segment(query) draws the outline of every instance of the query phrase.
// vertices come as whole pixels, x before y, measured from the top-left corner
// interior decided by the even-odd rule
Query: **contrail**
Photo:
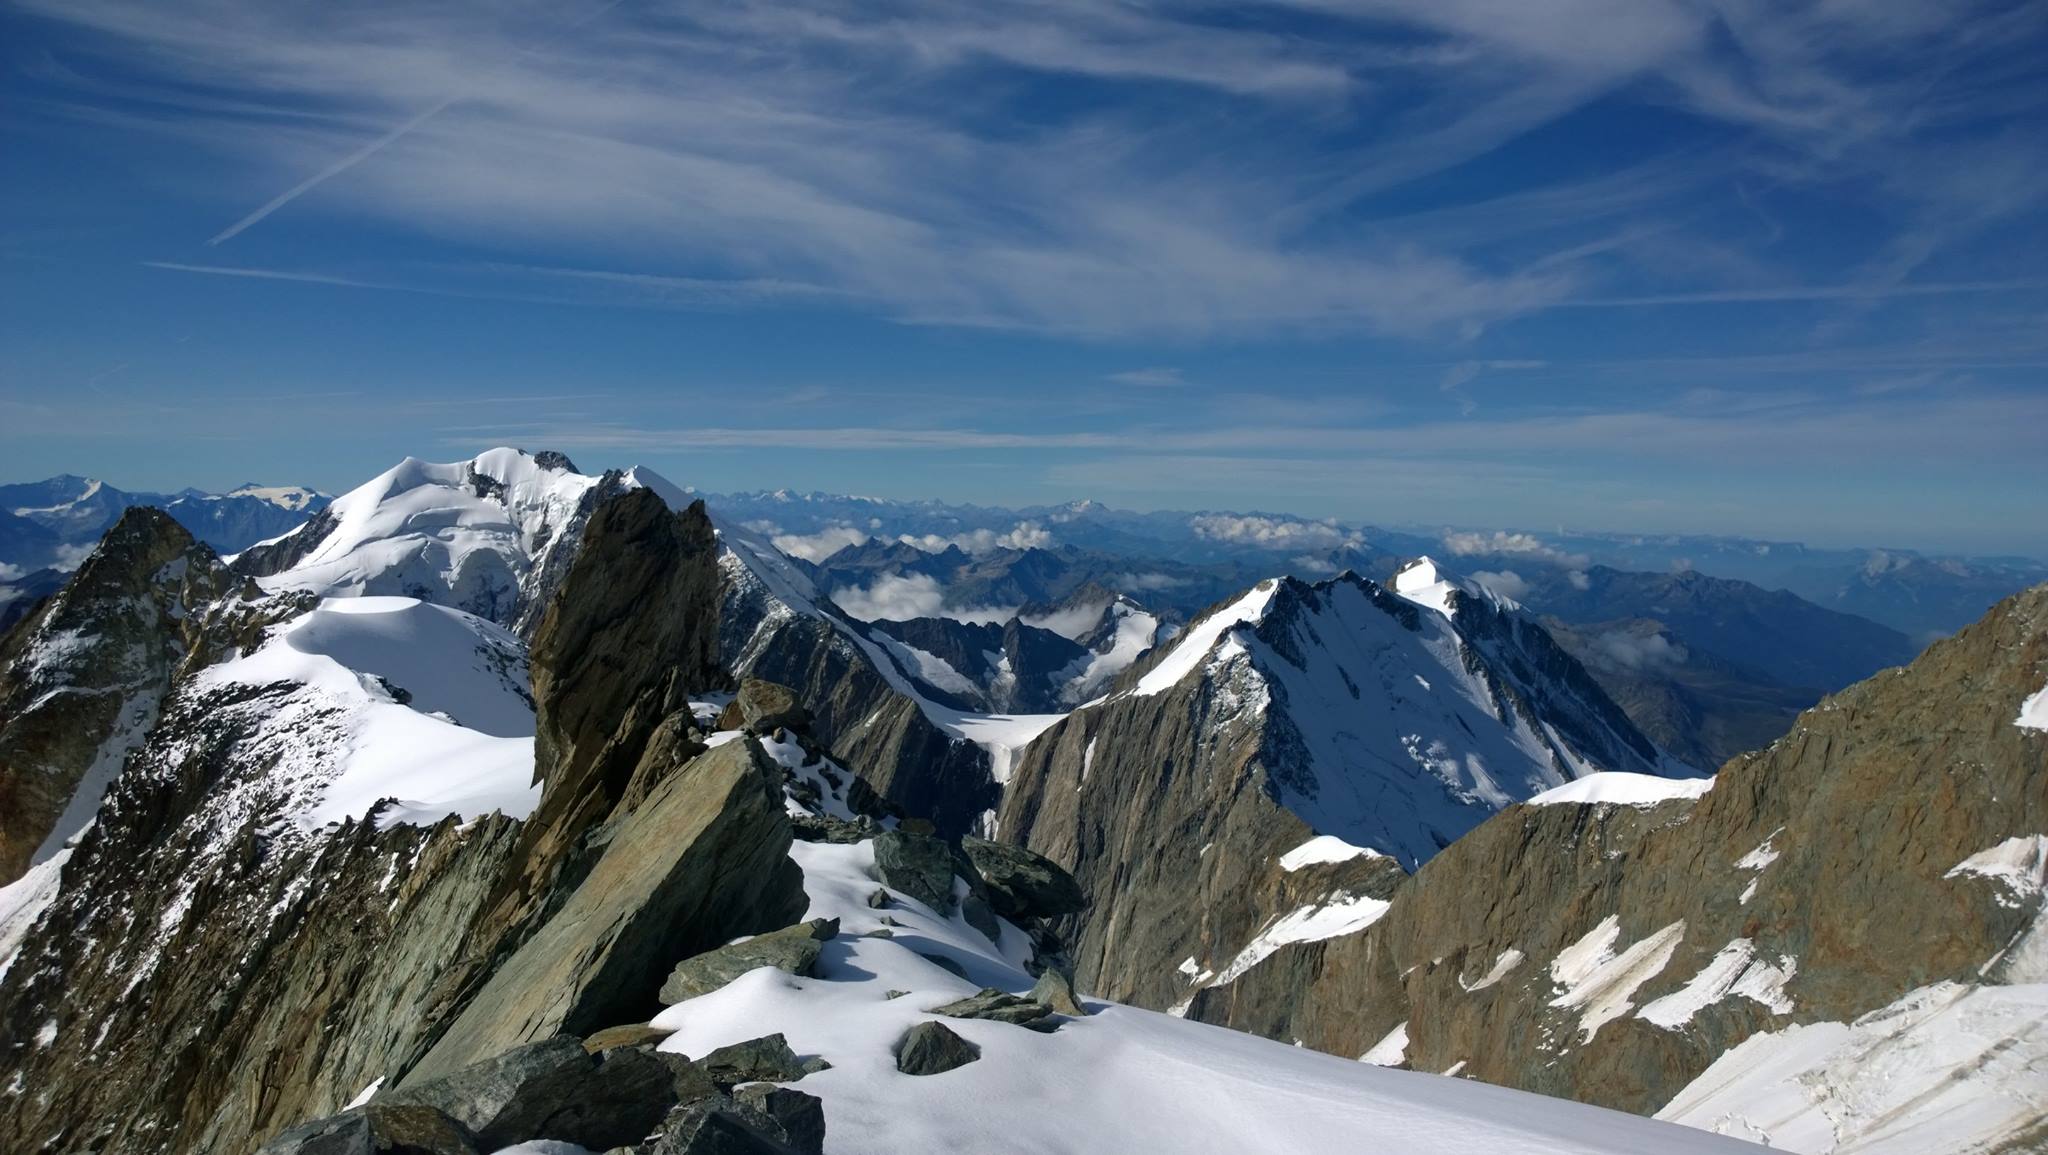
[[[358,164],[419,127],[458,100],[459,94],[446,98],[345,157],[287,190],[208,240],[208,246],[217,245],[236,236],[308,191]],[[562,34],[579,29],[618,7],[624,0],[609,1],[573,21],[540,43],[514,53],[508,60],[515,62],[558,40]]]
[[[309,177],[275,197],[210,239],[208,245],[217,245],[239,234],[313,188],[349,169],[411,132],[454,103],[455,98],[451,96],[416,115],[378,138]]]

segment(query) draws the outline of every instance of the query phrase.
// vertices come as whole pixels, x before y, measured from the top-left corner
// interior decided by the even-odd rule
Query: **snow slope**
[[[533,782],[533,720],[523,646],[502,628],[458,610],[401,597],[336,598],[274,630],[258,651],[204,670],[194,678],[195,693],[230,684],[295,687],[265,721],[266,742],[279,757],[272,779],[302,799],[295,817],[311,828],[369,814],[383,798],[399,802],[379,812],[379,821],[430,824],[451,813],[472,818],[497,810],[523,818],[538,801],[539,789]]]
[[[1726,1052],[1656,1116],[1794,1152],[1839,1155],[1918,1155],[1924,1151],[1979,1152],[2037,1150],[2040,1120],[2048,1109],[2048,985],[1982,986],[1942,983],[1920,988],[1853,1022],[1804,1024],[1753,1036]]]
[[[829,1153],[892,1155],[905,1151],[1016,1152],[1373,1152],[1395,1155],[1658,1153],[1704,1155],[1757,1150],[1746,1144],[1623,1114],[1457,1079],[1387,1070],[1169,1016],[1091,1000],[1088,1018],[1067,1020],[1051,1035],[989,1021],[947,1019],[945,1024],[982,1048],[980,1060],[940,1075],[917,1077],[896,1072],[891,1047],[912,1024],[936,1018],[927,1010],[990,985],[1021,993],[1032,985],[1016,949],[1000,949],[957,917],[942,917],[899,892],[886,912],[868,908],[865,898],[875,887],[872,845],[797,844],[791,856],[803,867],[811,917],[838,917],[842,933],[827,945],[817,978],[798,978],[767,968],[663,1012],[654,1022],[676,1030],[662,1049],[694,1055],[779,1030],[800,1055],[823,1055],[833,1066],[794,1085],[824,1101]],[[922,956],[942,954],[967,971],[962,980]],[[883,913],[899,923],[878,938]],[[1021,945],[1021,935],[1006,927],[1004,943]]]

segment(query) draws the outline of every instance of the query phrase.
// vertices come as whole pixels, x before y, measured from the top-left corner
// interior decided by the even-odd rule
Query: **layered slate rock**
[[[960,845],[984,887],[996,913],[1012,919],[1050,918],[1079,913],[1087,907],[1087,897],[1070,873],[1053,861],[1022,847],[1005,844],[970,835],[962,838]]]
[[[876,872],[883,883],[906,894],[943,915],[953,910],[955,866],[952,847],[936,835],[910,833],[898,830],[884,833],[874,839]]]
[[[824,944],[838,934],[838,919],[816,919],[728,944],[683,960],[675,966],[659,990],[660,1001],[669,1006],[720,989],[741,975],[767,965],[796,976],[811,976]]]
[[[604,854],[556,912],[494,974],[409,1078],[432,1077],[509,1046],[561,1032],[579,1034],[651,1011],[670,961],[736,937],[784,926],[805,908],[800,871],[787,856],[791,838],[778,787],[780,775],[750,739],[715,747],[666,777],[640,805],[623,817]]]
[[[720,729],[743,729],[758,736],[766,736],[781,728],[787,728],[801,732],[808,730],[810,723],[809,711],[802,706],[790,688],[758,678],[743,678],[738,692],[722,714],[718,724]]]
[[[711,1090],[685,1058],[628,1047],[593,1056],[575,1038],[561,1037],[516,1048],[429,1082],[386,1093],[372,1101],[379,1107],[426,1107],[460,1123],[486,1152],[532,1140],[553,1140],[598,1150],[635,1143],[651,1133],[682,1099],[682,1089]]]
[[[2001,602],[1983,621],[1933,646],[1904,670],[1887,671],[1826,699],[1770,748],[1728,762],[1704,796],[1635,805],[1571,802],[1511,807],[1432,860],[1395,892],[1386,915],[1359,934],[1286,946],[1230,984],[1198,992],[1187,1014],[1333,1052],[1437,1070],[1641,1112],[1655,1111],[1740,1041],[1805,1022],[1849,1022],[1929,985],[2041,981],[2025,946],[2042,916],[2040,892],[2017,891],[1962,865],[2034,840],[2048,827],[2048,734],[2016,725],[2024,701],[2048,685],[2048,585]]]
[[[67,837],[91,821],[103,791],[154,723],[175,675],[210,661],[230,646],[253,640],[262,625],[255,593],[170,516],[150,507],[133,507],[124,512],[66,586],[0,639],[0,885],[15,880],[32,862],[49,858]]]
[[[261,1147],[257,1155],[385,1155],[390,1152],[405,1155],[479,1155],[476,1137],[457,1121],[432,1107],[373,1104],[289,1129]]]
[[[980,1047],[935,1020],[919,1022],[911,1027],[899,1042],[896,1049],[897,1068],[901,1073],[917,1076],[937,1075],[964,1066],[980,1059]]]

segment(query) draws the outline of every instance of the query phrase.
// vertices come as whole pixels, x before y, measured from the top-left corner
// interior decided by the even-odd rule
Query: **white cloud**
[[[1483,587],[1503,597],[1519,602],[1524,598],[1529,588],[1529,583],[1518,574],[1511,570],[1497,571],[1481,571],[1473,571],[1468,577]]]
[[[21,567],[0,561],[0,582],[13,581],[23,576],[25,572]]]
[[[1547,544],[1533,534],[1517,532],[1496,531],[1490,534],[1475,532],[1445,532],[1441,538],[1446,549],[1457,556],[1511,555],[1527,557],[1577,569],[1590,563],[1585,555],[1568,553]]]
[[[928,553],[939,553],[953,545],[970,554],[985,554],[1000,549],[1017,549],[1049,548],[1055,543],[1053,534],[1035,522],[1020,522],[1006,532],[983,528],[952,535],[925,534],[921,535],[899,535],[898,540]]]
[[[1109,584],[1121,591],[1162,591],[1187,585],[1187,579],[1155,571],[1120,573],[1111,578]]]
[[[1584,591],[1590,589],[1590,577],[1582,570],[1574,569],[1567,573],[1567,579],[1574,589]]]
[[[1312,521],[1257,515],[1204,514],[1191,518],[1189,524],[1196,535],[1206,540],[1277,550],[1327,549],[1363,546],[1365,539],[1361,533],[1339,526],[1334,520]]]
[[[1616,631],[1601,635],[1593,640],[1597,651],[1617,664],[1632,670],[1652,670],[1672,667],[1683,663],[1690,657],[1684,645],[1674,643],[1662,633],[1639,637],[1620,631]]]
[[[862,621],[886,620],[899,621],[930,617],[941,617],[974,624],[1006,622],[1016,615],[1017,607],[980,607],[946,608],[944,589],[934,577],[921,574],[879,576],[871,585],[842,588],[831,593],[832,601],[848,615]]]
[[[771,538],[773,546],[785,553],[811,562],[820,562],[847,547],[863,545],[871,539],[866,531],[847,526],[838,526],[823,529],[807,535],[779,534]]]
[[[1319,575],[1332,575],[1338,572],[1338,566],[1328,560],[1308,554],[1304,554],[1289,559],[1289,565],[1304,573]]]
[[[1078,640],[1098,625],[1108,604],[1104,602],[1091,605],[1080,605],[1057,610],[1043,615],[1024,616],[1021,620],[1028,625],[1047,630],[1073,640]]]

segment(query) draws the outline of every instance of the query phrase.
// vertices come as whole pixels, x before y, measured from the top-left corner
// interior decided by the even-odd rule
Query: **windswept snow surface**
[[[1598,804],[1650,806],[1677,799],[1697,799],[1712,789],[1714,778],[1675,779],[1627,772],[1610,771],[1595,773],[1528,798],[1528,804],[1538,806],[1565,804]]]
[[[1330,835],[1320,835],[1310,839],[1281,856],[1279,863],[1283,871],[1290,873],[1311,865],[1337,863],[1360,857],[1377,856],[1377,852],[1361,847],[1354,846]]]
[[[1209,615],[1181,634],[1161,661],[1141,677],[1131,693],[1137,696],[1153,696],[1171,688],[1202,666],[1221,638],[1238,627],[1260,621],[1278,589],[1278,583],[1270,579],[1260,583],[1230,605]]]
[[[942,1020],[982,1049],[980,1060],[940,1075],[917,1077],[896,1072],[891,1048],[912,1024],[937,1018],[927,1009],[991,986],[1022,993],[1032,985],[1017,956],[996,947],[957,917],[942,918],[899,893],[888,912],[868,909],[864,897],[876,887],[871,845],[796,844],[791,855],[803,868],[812,917],[838,917],[842,933],[825,947],[817,979],[799,978],[766,967],[660,1014],[655,1023],[677,1029],[662,1049],[695,1055],[779,1030],[800,1055],[825,1057],[833,1066],[793,1085],[824,1100],[829,1150],[837,1155],[895,1155],[907,1151],[998,1153],[1179,1151],[1224,1153],[1373,1151],[1382,1155],[1594,1155],[1727,1155],[1757,1149],[1714,1136],[1584,1105],[1458,1080],[1383,1069],[1169,1016],[1087,999],[1093,1015],[1065,1022],[1052,1035],[985,1020]],[[964,981],[919,956],[943,954],[967,970]],[[899,921],[889,938],[871,937],[885,912]]]
[[[408,458],[371,481],[336,499],[327,510],[337,523],[317,547],[290,569],[262,580],[265,589],[305,590],[328,596],[428,593],[437,602],[462,606],[502,621],[513,612],[519,586],[536,552],[571,521],[581,499],[600,479],[540,465],[531,455],[500,447],[467,462],[439,464]]]
[[[497,810],[523,818],[537,802],[540,788],[532,782],[534,723],[522,646],[506,631],[471,614],[403,597],[333,598],[279,628],[256,653],[209,668],[197,675],[199,687],[228,682],[257,686],[296,682],[293,706],[323,721],[319,732],[283,730],[274,738],[290,746],[297,771],[318,796],[299,816],[308,827],[366,815],[381,798],[399,799],[379,820],[431,823],[452,812],[469,819]]]
[[[1890,1005],[1849,1023],[1817,1022],[1752,1036],[1723,1054],[1656,1116],[1810,1155],[1918,1155],[1930,1151],[1982,1153],[2038,1149],[2040,1119],[2048,1106],[2048,985],[1981,986],[1941,983],[1912,991]]]
[[[51,857],[32,866],[18,879],[0,888],[0,980],[4,978],[13,963],[22,942],[35,922],[57,896],[63,867],[71,855],[71,848],[64,847]]]

